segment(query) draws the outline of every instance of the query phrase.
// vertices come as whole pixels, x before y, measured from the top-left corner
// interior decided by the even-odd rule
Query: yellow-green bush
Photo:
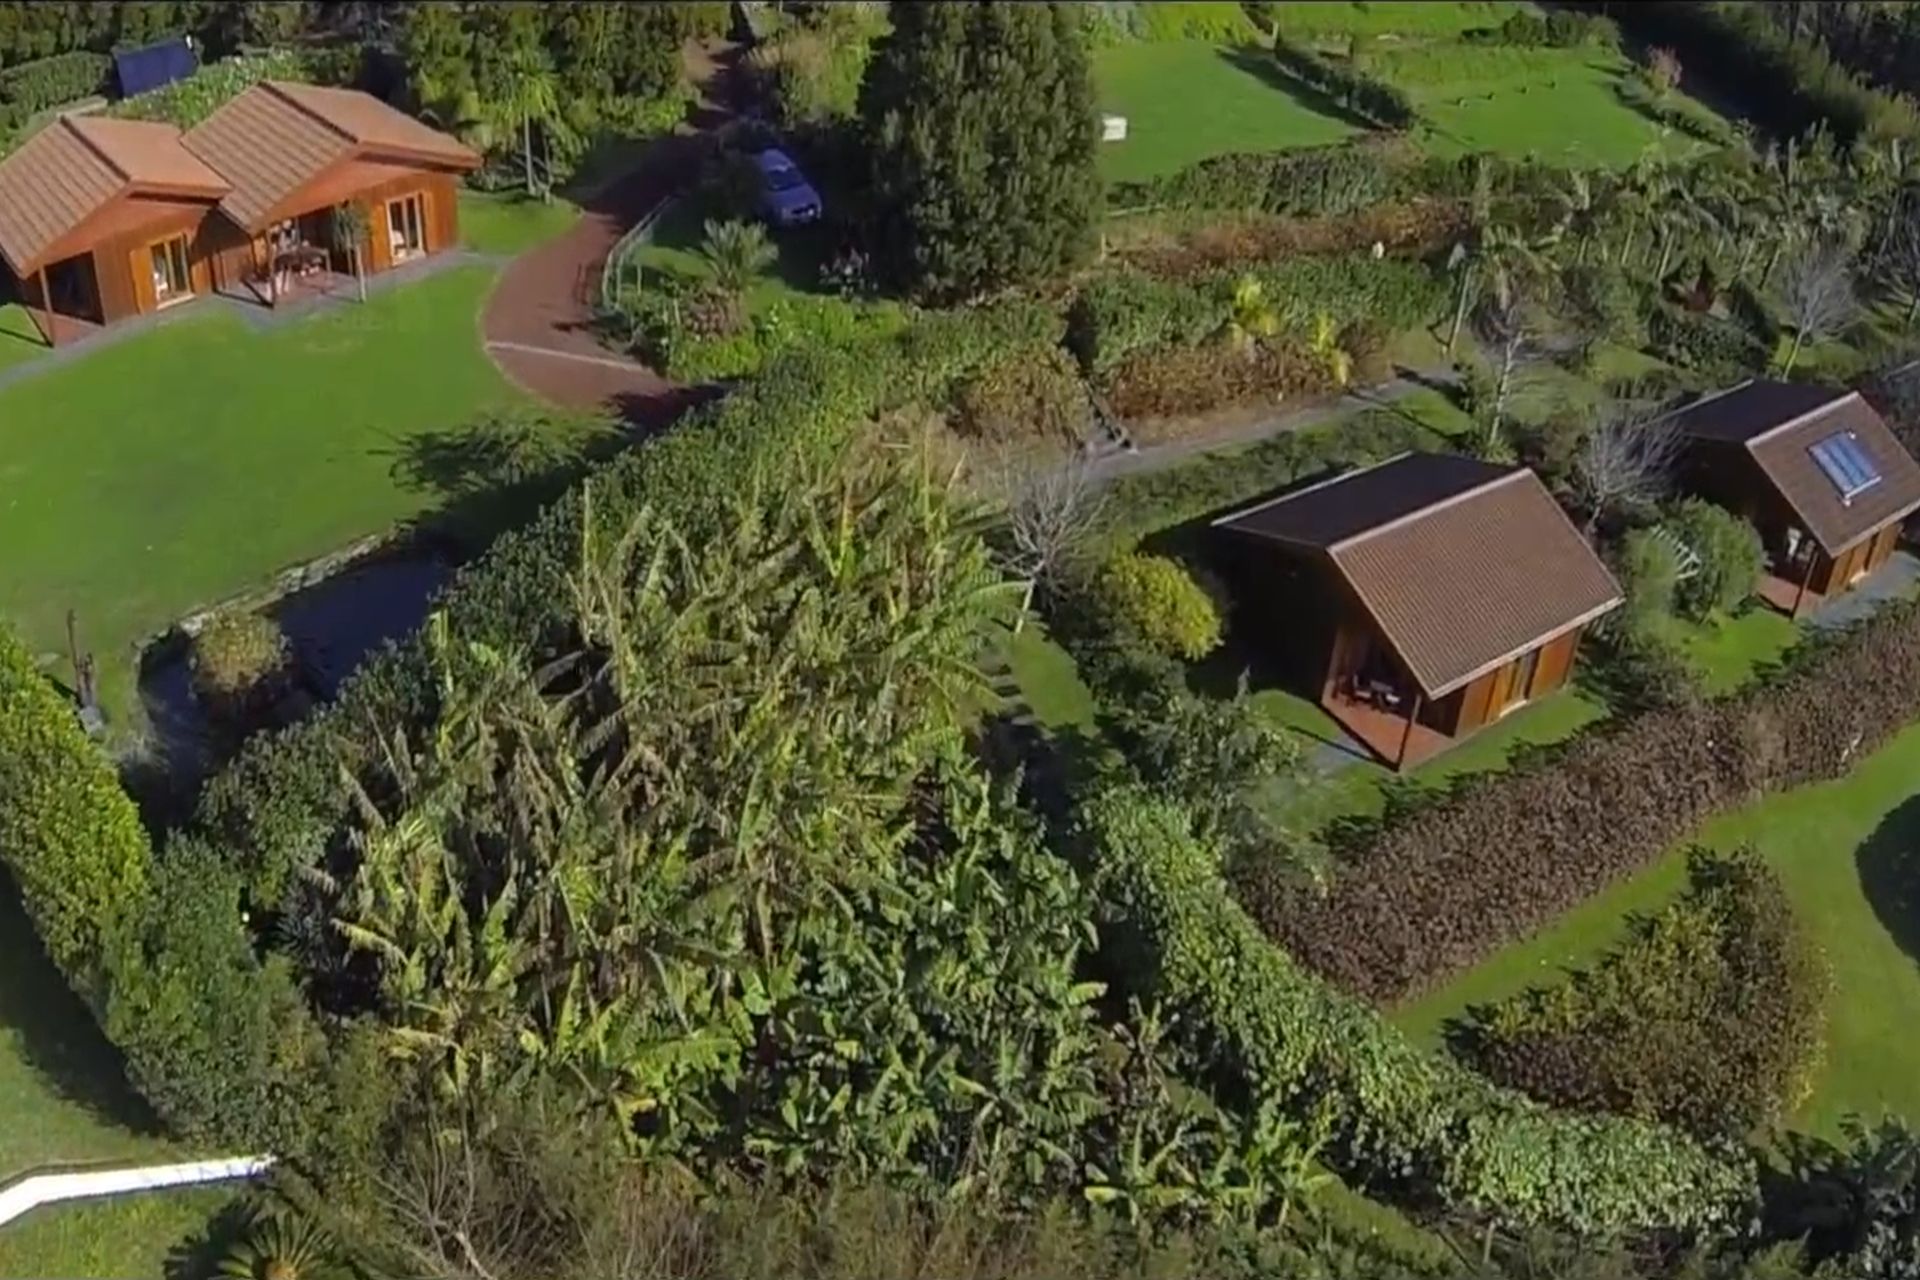
[[[1222,634],[1221,614],[1214,600],[1182,565],[1170,558],[1129,551],[1115,557],[1103,567],[1096,581],[1096,592],[1111,625],[1129,631],[1153,651],[1190,660],[1199,660],[1219,645]]]

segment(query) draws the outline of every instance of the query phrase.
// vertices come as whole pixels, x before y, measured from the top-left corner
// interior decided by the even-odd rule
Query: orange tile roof
[[[0,164],[0,251],[16,274],[27,275],[42,265],[41,256],[86,220],[124,194],[202,195],[212,199],[228,189],[220,177],[183,148],[179,131],[170,125],[80,117],[62,117],[39,131]]]
[[[1215,526],[1326,556],[1430,699],[1443,696],[1525,651],[1605,613],[1622,601],[1618,584],[1534,473],[1446,455],[1410,454],[1220,517]]]
[[[231,182],[233,191],[221,203],[222,210],[244,229],[258,230],[280,212],[281,203],[334,164],[353,155],[387,155],[462,168],[476,167],[479,157],[456,140],[414,120],[377,99],[361,92],[269,81],[249,88],[186,135],[185,145]]]

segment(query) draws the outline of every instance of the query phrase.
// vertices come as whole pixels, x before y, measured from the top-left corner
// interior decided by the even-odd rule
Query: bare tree
[[[1491,398],[1485,413],[1486,443],[1491,448],[1499,444],[1512,402],[1523,381],[1524,367],[1538,352],[1539,326],[1530,302],[1518,286],[1511,283],[1492,289],[1482,301],[1475,316],[1477,332],[1490,354],[1492,378]]]
[[[1851,273],[1851,255],[1844,245],[1829,241],[1791,259],[1781,289],[1788,317],[1796,332],[1781,373],[1790,373],[1807,339],[1819,341],[1833,335],[1857,313],[1858,305]]]
[[[1007,520],[1006,561],[1010,572],[1025,580],[1026,586],[1015,634],[1022,628],[1037,589],[1054,578],[1071,561],[1101,518],[1106,496],[1091,460],[1082,449],[1073,449],[1064,458],[1022,459],[1008,454],[997,461],[994,472]]]
[[[1573,461],[1571,484],[1588,513],[1586,529],[1590,535],[1604,515],[1623,507],[1657,501],[1668,491],[1684,440],[1670,419],[1645,420],[1628,412],[1615,411],[1597,421],[1589,428]]]

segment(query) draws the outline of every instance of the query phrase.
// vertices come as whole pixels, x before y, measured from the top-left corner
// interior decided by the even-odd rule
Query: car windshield
[[[765,179],[767,189],[774,191],[783,191],[802,186],[804,182],[798,170],[790,167],[780,167],[766,170]]]

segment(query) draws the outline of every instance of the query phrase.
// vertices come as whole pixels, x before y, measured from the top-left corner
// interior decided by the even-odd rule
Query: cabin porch
[[[1403,688],[1353,683],[1344,689],[1336,687],[1325,692],[1319,703],[1343,729],[1383,764],[1396,769],[1411,769],[1454,745],[1456,739],[1419,720],[1420,709],[1413,695]]]

